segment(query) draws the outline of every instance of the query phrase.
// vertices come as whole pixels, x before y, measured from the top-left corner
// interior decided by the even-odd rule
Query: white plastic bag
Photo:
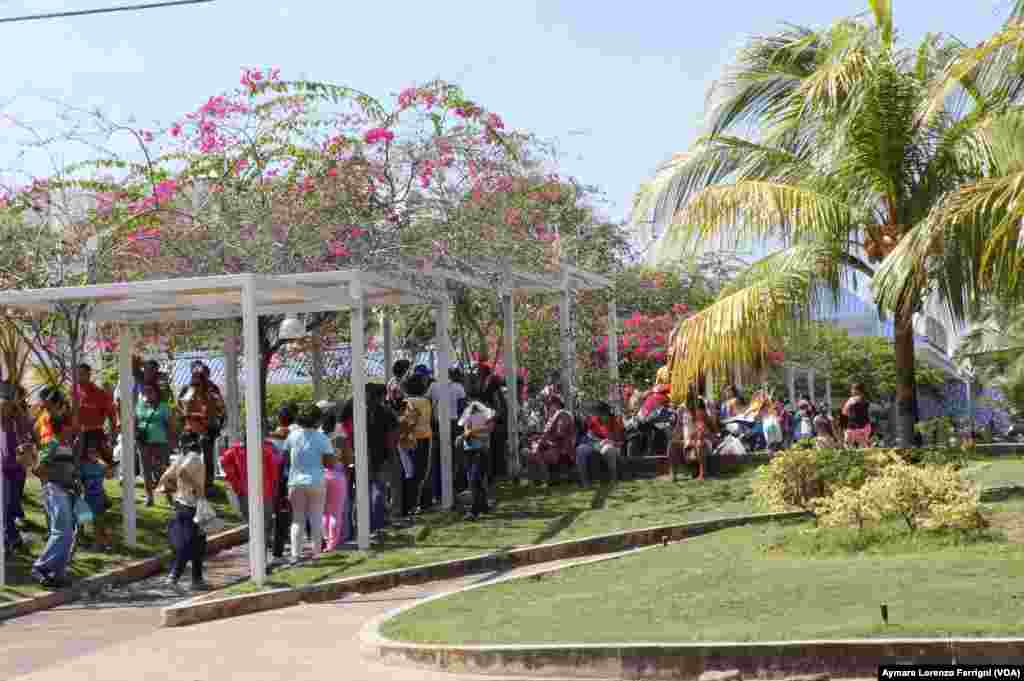
[[[739,439],[730,435],[725,438],[719,448],[717,453],[720,455],[729,455],[739,457],[748,455],[745,447]]]
[[[224,524],[223,520],[218,517],[216,511],[211,503],[206,498],[200,498],[197,503],[194,521],[205,533],[215,532],[223,528]]]

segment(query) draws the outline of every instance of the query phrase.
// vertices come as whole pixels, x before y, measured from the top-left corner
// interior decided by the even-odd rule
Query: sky
[[[101,107],[109,116],[146,125],[167,124],[216,93],[236,87],[242,66],[278,66],[284,78],[303,77],[349,85],[383,98],[417,82],[440,78],[463,85],[469,97],[502,115],[508,126],[529,130],[558,144],[565,172],[605,192],[604,214],[613,219],[626,218],[636,189],[668,155],[686,148],[700,131],[706,91],[746,37],[775,31],[785,22],[817,26],[867,10],[867,0],[800,0],[699,2],[695,0],[553,0],[537,1],[345,2],[334,0],[217,0],[212,4],[24,23],[0,23],[0,106],[33,120],[45,120],[52,110],[38,103],[45,96],[81,107]],[[915,41],[929,32],[949,32],[969,43],[977,43],[998,28],[1008,9],[1007,0],[894,0],[896,24],[906,41]],[[131,4],[141,0],[0,0],[0,17]],[[0,144],[0,168],[14,165],[12,148]]]

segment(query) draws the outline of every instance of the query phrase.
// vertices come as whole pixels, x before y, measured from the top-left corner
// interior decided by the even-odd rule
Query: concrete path
[[[478,575],[422,585],[407,586],[364,596],[352,595],[336,602],[301,606],[183,628],[159,629],[160,607],[179,599],[152,580],[134,585],[135,599],[113,595],[0,624],[0,679],[28,681],[221,681],[228,678],[264,681],[322,681],[329,678],[374,681],[494,681],[495,676],[469,676],[385,666],[364,658],[360,651],[359,634],[366,621],[408,602],[502,576],[526,574],[578,561],[571,560],[526,567],[509,572]],[[244,565],[245,546],[220,554],[223,566],[233,558]],[[211,558],[210,580],[214,580],[215,566]]]

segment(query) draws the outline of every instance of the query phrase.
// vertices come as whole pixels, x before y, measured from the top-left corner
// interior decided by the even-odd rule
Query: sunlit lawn
[[[1019,635],[1024,628],[1024,546],[1020,530],[1024,505],[1019,499],[992,507],[999,527],[972,538],[957,533],[920,531],[913,539],[899,526],[884,527],[863,538],[854,530],[834,533],[823,539],[809,522],[752,526],[725,530],[618,560],[565,570],[539,579],[517,580],[461,594],[417,607],[385,625],[384,635],[406,641],[474,644],[570,642],[777,640],[862,637]],[[887,604],[890,624],[882,624],[879,605]]]
[[[312,584],[330,579],[427,564],[529,545],[556,542],[617,531],[756,512],[750,500],[750,484],[757,466],[747,466],[723,477],[702,482],[688,480],[674,483],[666,479],[641,479],[621,482],[614,486],[598,485],[586,490],[574,484],[563,484],[548,488],[526,487],[505,483],[499,485],[496,511],[475,522],[466,522],[457,514],[438,513],[421,516],[413,527],[388,531],[381,536],[380,542],[367,552],[345,550],[324,555],[315,562],[299,567],[276,571],[268,581],[267,588],[291,587]],[[251,583],[231,587],[230,592],[247,592],[255,588]]]

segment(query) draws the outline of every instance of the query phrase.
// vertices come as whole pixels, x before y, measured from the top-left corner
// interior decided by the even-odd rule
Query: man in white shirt
[[[447,398],[449,402],[449,415],[451,423],[451,434],[453,451],[454,485],[457,493],[463,491],[467,487],[461,453],[456,450],[454,443],[461,431],[457,424],[462,415],[461,410],[467,401],[467,394],[462,382],[462,374],[460,370],[452,367],[449,371],[449,380],[446,391],[439,382],[431,383],[426,396],[431,400],[434,414],[439,416],[441,399]]]

